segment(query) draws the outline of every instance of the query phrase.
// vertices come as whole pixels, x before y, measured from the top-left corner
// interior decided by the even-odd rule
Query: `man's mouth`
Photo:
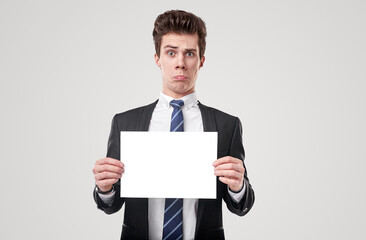
[[[177,75],[173,77],[173,79],[178,80],[186,80],[189,78],[187,76],[183,75]]]

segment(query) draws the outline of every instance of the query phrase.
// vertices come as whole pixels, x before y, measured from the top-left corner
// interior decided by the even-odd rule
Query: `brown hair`
[[[199,50],[200,60],[204,56],[206,45],[206,40],[205,40],[207,33],[205,24],[203,20],[195,15],[191,13],[180,10],[171,10],[159,15],[156,19],[154,25],[153,33],[153,37],[155,48],[156,53],[159,58],[160,56],[160,50],[162,38],[165,34],[172,32],[182,34],[193,34],[197,33],[199,40]]]

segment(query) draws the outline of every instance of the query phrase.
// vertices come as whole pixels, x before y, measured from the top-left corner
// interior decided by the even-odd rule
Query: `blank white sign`
[[[122,131],[120,135],[121,160],[125,165],[125,171],[121,179],[121,197],[146,198],[201,198],[212,199],[216,198],[216,178],[212,164],[217,158],[217,132],[126,132]]]

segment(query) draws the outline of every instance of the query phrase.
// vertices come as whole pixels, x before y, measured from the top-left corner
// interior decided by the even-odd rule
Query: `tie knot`
[[[184,105],[184,101],[182,100],[172,100],[170,103],[170,105],[174,108],[180,108]]]

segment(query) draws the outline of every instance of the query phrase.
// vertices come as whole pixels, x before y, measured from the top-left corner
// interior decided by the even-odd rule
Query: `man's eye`
[[[175,55],[174,54],[174,52],[170,51],[169,50],[167,54],[171,56]]]
[[[192,52],[187,52],[186,55],[189,56],[194,56],[194,53]]]

